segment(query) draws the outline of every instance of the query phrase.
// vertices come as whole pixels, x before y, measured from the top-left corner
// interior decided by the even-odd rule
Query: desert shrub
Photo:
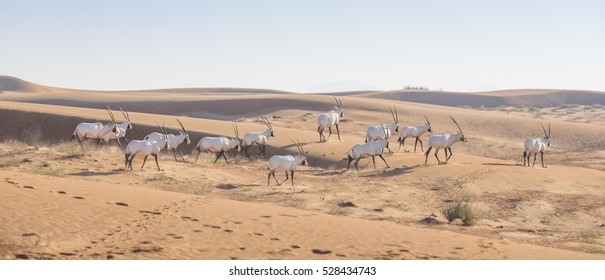
[[[461,219],[464,226],[470,226],[474,225],[477,219],[476,213],[470,203],[463,201],[452,201],[444,203],[441,207],[441,212],[450,224],[457,219]]]

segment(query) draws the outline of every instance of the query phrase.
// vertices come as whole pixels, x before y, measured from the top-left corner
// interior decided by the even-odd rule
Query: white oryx
[[[144,155],[144,161],[141,167],[143,169],[147,159],[148,155],[153,155],[159,172],[161,170],[158,161],[158,156],[159,152],[163,149],[170,149],[170,145],[167,136],[167,132],[165,128],[159,127],[163,134],[163,138],[158,140],[133,140],[129,142],[126,148],[125,155],[125,162],[126,168],[130,167],[130,170],[133,170],[132,163],[133,160],[137,154]]]
[[[335,125],[338,135],[338,139],[341,140],[339,130],[338,123],[339,125],[340,118],[344,117],[344,110],[342,104],[342,102],[334,97],[336,104],[331,111],[320,114],[317,119],[318,127],[317,131],[319,132],[320,142],[327,142],[332,133],[331,127]],[[323,132],[325,128],[329,128],[329,134],[327,138],[324,136]]]
[[[376,168],[375,163],[375,156],[379,156],[385,163],[387,168],[390,167],[384,158],[382,154],[384,148],[389,148],[389,144],[388,137],[384,139],[379,141],[371,141],[366,143],[354,145],[347,153],[348,159],[347,170],[349,170],[351,161],[355,160],[354,166],[359,173],[358,167],[358,163],[363,156],[371,156],[373,161],[374,169]],[[386,129],[386,127],[382,129]]]
[[[524,145],[524,150],[523,154],[524,160],[524,167],[527,160],[527,164],[528,168],[530,165],[529,163],[532,153],[534,156],[533,166],[535,166],[536,158],[539,152],[541,156],[542,168],[546,168],[544,164],[543,155],[545,151],[547,146],[550,147],[551,133],[550,122],[549,124],[548,134],[542,124],[541,125],[545,134],[544,138],[529,138],[525,140]]]
[[[128,129],[132,129],[131,120],[129,116],[127,109],[126,112],[120,107],[119,108],[123,113],[125,120],[121,123],[116,125],[116,131],[118,132],[110,132],[104,135],[102,139],[98,139],[104,143],[109,143],[110,140],[116,140],[120,146],[121,144],[120,139],[124,139],[127,143],[126,133]]]
[[[424,125],[413,126],[403,127],[398,140],[399,144],[399,150],[403,145],[405,153],[410,151],[406,150],[405,149],[404,143],[407,137],[414,137],[415,139],[414,152],[416,152],[416,148],[418,143],[422,144],[421,145],[421,150],[424,151],[423,146],[423,142],[419,139],[423,134],[427,132],[432,133],[432,128],[430,123],[427,117],[423,115],[426,121]]]
[[[108,105],[103,105],[110,116],[112,122],[104,124],[100,122],[90,123],[83,122],[78,124],[72,135],[71,139],[77,138],[80,144],[82,144],[82,141],[88,138],[100,140],[108,133],[117,133],[115,118]]]
[[[291,155],[282,156],[278,155],[273,155],[269,160],[268,187],[269,185],[271,176],[273,176],[277,184],[280,185],[287,181],[289,179],[288,172],[289,170],[291,175],[291,182],[294,187],[294,173],[299,165],[308,165],[305,152],[303,146],[300,142],[296,142],[292,141],[298,149],[299,153],[293,156]],[[275,172],[280,170],[285,171],[286,179],[281,183],[276,179]]]
[[[467,142],[467,139],[463,133],[460,127],[454,118],[451,115],[450,117],[458,128],[458,133],[456,134],[445,133],[434,135],[429,138],[428,147],[427,151],[425,153],[425,164],[427,164],[429,154],[432,148],[436,149],[434,154],[437,159],[439,164],[442,163],[438,157],[437,153],[442,147],[445,151],[446,160],[445,163],[447,163],[449,159],[452,155],[451,147],[458,141]],[[450,153],[448,157],[448,155],[448,149]]]
[[[393,119],[392,123],[388,125],[384,124],[376,126],[370,126],[367,130],[365,140],[366,143],[370,141],[378,140],[389,139],[394,132],[399,132],[399,127],[398,112],[395,106],[395,113],[393,113],[393,110],[389,107]],[[387,148],[391,154],[393,152],[387,147]]]
[[[191,144],[190,136],[179,119],[177,117],[176,119],[180,126],[182,130],[179,131],[179,135],[167,134],[167,138],[170,145],[170,150],[172,148],[175,161],[178,161],[176,153],[177,149],[180,154],[182,159],[185,160],[182,152],[178,145],[185,143],[188,145]],[[158,141],[164,137],[164,134],[156,132],[153,132],[149,134],[143,139],[148,140],[154,140]]]
[[[266,157],[266,145],[269,137],[275,137],[272,126],[269,121],[266,117],[262,117],[261,119],[266,126],[267,126],[267,130],[260,132],[249,132],[244,135],[242,141],[242,147],[248,159],[250,156],[248,150],[251,146],[255,144],[259,145],[260,150],[258,155],[263,154],[263,157]]]
[[[197,152],[196,157],[196,163],[199,158],[200,153],[204,151],[210,151],[215,153],[216,157],[214,162],[215,164],[222,155],[225,160],[226,164],[228,164],[226,153],[227,152],[232,149],[237,148],[237,152],[241,152],[241,147],[237,125],[235,122],[232,124],[235,135],[235,138],[221,137],[203,137],[197,144],[195,148]]]

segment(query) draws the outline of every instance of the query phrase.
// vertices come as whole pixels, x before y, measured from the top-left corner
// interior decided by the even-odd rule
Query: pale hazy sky
[[[270,88],[303,92],[323,84],[337,82],[357,88],[401,89],[404,85],[415,85],[438,89],[464,91],[471,90],[521,88],[552,88],[605,90],[605,1],[328,1],[26,1],[0,0],[0,75],[8,75],[47,85],[89,89],[132,89],[182,87],[241,87]]]

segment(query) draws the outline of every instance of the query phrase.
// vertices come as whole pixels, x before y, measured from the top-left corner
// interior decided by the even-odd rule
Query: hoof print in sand
[[[139,210],[139,213],[147,214],[160,215],[161,215],[161,212],[157,211],[140,210]]]
[[[127,206],[129,205],[127,203],[119,202],[115,202],[115,205],[122,206],[128,207]]]
[[[61,194],[66,194],[66,192],[64,191],[59,191],[56,193]]]
[[[75,196],[72,198],[80,200],[85,199],[84,197],[79,196]]]
[[[36,189],[32,186],[27,185],[23,186],[23,188],[32,189]]]
[[[15,257],[17,259],[25,259],[23,260],[29,259],[29,256],[24,254],[16,254]]]
[[[311,251],[315,254],[329,254],[332,252],[329,250],[314,249]]]
[[[353,202],[347,201],[345,202],[341,202],[337,204],[337,206],[342,207],[357,207]]]

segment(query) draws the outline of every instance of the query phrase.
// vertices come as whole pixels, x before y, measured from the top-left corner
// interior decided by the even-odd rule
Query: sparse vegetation
[[[405,85],[403,88],[405,90],[414,90],[425,91],[429,91],[430,89],[426,87],[420,86]]]
[[[22,162],[23,161],[15,158],[7,158],[0,160],[0,168],[3,168],[15,166],[19,166]]]
[[[463,201],[450,201],[452,202],[447,202],[441,206],[441,212],[448,221],[448,223],[451,223],[457,219],[461,220],[464,226],[470,226],[474,225],[477,219],[477,215],[476,215],[475,211],[470,203]]]
[[[148,179],[147,180],[147,181],[154,182],[170,182],[175,180],[175,179],[162,173],[158,174],[156,174],[156,175]]]
[[[353,212],[349,209],[351,208],[346,208],[337,207],[330,209],[328,212],[328,214],[340,216],[346,216],[351,214]]]
[[[7,139],[2,142],[2,144],[8,147],[11,151],[15,152],[24,151],[28,149],[29,147],[27,144],[18,139]]]
[[[31,173],[34,174],[45,175],[49,176],[60,177],[64,175],[64,170],[61,168],[54,168],[47,164],[43,164],[43,165],[26,169],[22,169],[23,172]]]

